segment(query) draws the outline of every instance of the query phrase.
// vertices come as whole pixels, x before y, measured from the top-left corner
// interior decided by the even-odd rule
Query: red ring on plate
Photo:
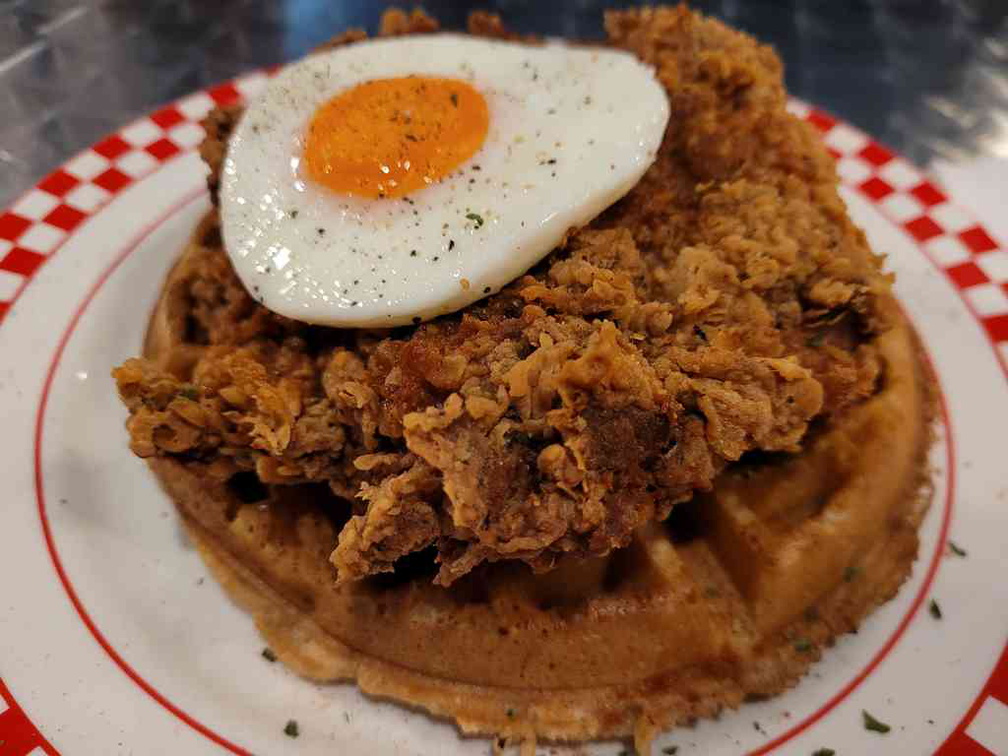
[[[934,376],[939,399],[941,422],[945,429],[947,480],[945,500],[938,540],[924,579],[910,607],[892,635],[859,673],[817,710],[796,725],[757,749],[749,752],[748,756],[763,756],[809,728],[824,717],[852,693],[879,665],[897,644],[927,596],[941,563],[947,545],[955,494],[955,443],[945,394],[939,382],[932,358],[922,340],[918,340],[928,366]],[[903,310],[909,322],[909,315]]]
[[[194,193],[150,225],[120,253],[94,284],[78,307],[61,337],[46,376],[36,418],[34,445],[34,473],[39,516],[47,548],[58,576],[71,602],[83,623],[98,643],[127,676],[164,708],[191,728],[232,753],[246,755],[248,752],[207,727],[169,701],[155,688],[143,678],[118,654],[91,619],[76,593],[60,561],[47,518],[41,469],[41,451],[44,415],[52,382],[64,349],[84,312],[100,289],[120,265],[152,231],[198,195]],[[835,695],[815,712],[783,734],[752,752],[752,756],[762,756],[812,726],[858,687],[893,649],[920,607],[939,567],[947,538],[953,506],[955,466],[954,442],[944,396],[940,391],[942,419],[947,431],[948,484],[938,543],[922,585],[910,608],[892,635],[865,667]],[[998,343],[970,301],[964,296],[963,287],[930,255],[921,248],[922,253],[935,268],[944,275],[981,328],[1003,372],[1008,376],[1008,364],[998,350]],[[0,319],[34,278],[33,274],[24,278],[11,301],[0,303]],[[984,697],[983,691],[955,732],[962,730]],[[821,111],[812,109],[803,119],[814,123]],[[890,218],[891,222],[913,236],[903,225]],[[104,209],[103,205],[92,211],[92,216]],[[878,203],[873,201],[873,206],[885,215]],[[57,247],[61,246],[73,234],[68,234]],[[877,144],[869,139],[868,146],[873,148]]]
[[[43,422],[53,378],[66,345],[85,311],[104,284],[119,267],[152,232],[193,201],[204,196],[205,191],[202,187],[188,195],[143,229],[120,253],[95,282],[76,310],[60,339],[46,376],[37,414],[34,444],[34,475],[39,515],[46,544],[57,574],[73,606],[84,625],[102,648],[122,671],[155,701],[192,729],[234,754],[241,756],[253,756],[250,752],[233,743],[197,720],[170,701],[145,679],[118,653],[92,620],[79,598],[59,558],[47,517],[41,463],[41,450],[43,438]]]
[[[51,386],[64,349],[85,311],[104,284],[146,237],[186,205],[203,195],[202,189],[185,198],[142,231],[103,272],[78,307],[61,337],[46,376],[36,420],[34,458],[36,492],[40,519],[46,544],[58,576],[82,622],[99,644],[125,674],[158,703],[193,729],[234,754],[252,756],[248,752],[212,730],[171,702],[133,668],[114,648],[97,627],[80,600],[60,560],[47,517],[41,463],[44,418]],[[946,429],[948,479],[939,537],[924,580],[909,609],[889,639],[858,674],[814,713],[781,735],[752,752],[752,756],[762,756],[796,736],[820,720],[860,685],[892,650],[900,639],[926,597],[939,567],[946,544],[952,514],[955,485],[955,464],[954,441],[943,392],[939,389],[942,421]],[[932,359],[924,349],[929,365]]]

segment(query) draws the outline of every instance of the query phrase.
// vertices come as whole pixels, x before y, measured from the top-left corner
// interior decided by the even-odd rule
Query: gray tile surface
[[[348,25],[374,29],[383,7],[394,3],[345,0],[0,0],[0,171],[0,206],[5,205],[55,166],[108,133],[166,101],[250,69],[293,59]],[[692,4],[775,45],[786,63],[788,87],[796,95],[836,113],[924,166],[938,156],[954,159],[986,153],[1008,155],[1008,0],[710,0]],[[486,0],[477,3],[431,0],[423,5],[447,25],[461,26],[470,8],[496,9],[515,30],[588,38],[601,35],[601,11],[607,6],[628,4],[614,0]]]

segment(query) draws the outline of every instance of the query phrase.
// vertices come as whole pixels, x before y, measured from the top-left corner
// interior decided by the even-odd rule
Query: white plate
[[[313,686],[261,657],[262,644],[248,618],[228,603],[180,532],[170,505],[147,470],[127,449],[121,407],[108,371],[137,352],[161,279],[208,203],[195,147],[202,136],[196,121],[213,105],[249,95],[264,77],[259,74],[187,98],[131,125],[67,163],[0,216],[0,392],[4,492],[0,524],[0,754],[156,754],[251,753],[486,754],[487,740],[459,738],[452,726],[398,706],[366,700],[353,686]],[[796,688],[780,697],[660,737],[655,752],[676,744],[680,754],[809,753],[824,747],[841,754],[1008,753],[1008,582],[1005,577],[1008,488],[1005,425],[1008,420],[1008,255],[972,219],[906,163],[852,128],[798,102],[791,109],[817,126],[836,155],[849,210],[897,274],[897,292],[927,347],[943,388],[945,420],[933,457],[937,493],[921,530],[922,546],[911,577],[896,598],[867,619],[860,633],[843,638]],[[883,736],[862,727],[862,709],[893,726]],[[289,718],[301,725],[296,742],[282,732]],[[624,746],[605,742],[587,750],[618,754]],[[969,553],[963,558],[949,550],[949,538]],[[928,610],[934,598],[944,614],[937,620]]]

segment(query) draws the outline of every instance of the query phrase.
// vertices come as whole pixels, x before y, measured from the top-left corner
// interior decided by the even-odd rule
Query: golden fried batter
[[[157,364],[132,359],[114,372],[128,410],[131,447],[140,457],[171,456],[220,477],[253,470],[264,483],[324,481],[339,495],[355,502],[356,514],[342,530],[332,560],[342,581],[392,569],[396,558],[434,545],[441,567],[436,581],[447,585],[483,561],[518,559],[547,570],[561,554],[604,554],[627,543],[633,531],[709,485],[717,473],[749,451],[797,451],[811,422],[834,414],[874,393],[880,364],[873,337],[889,326],[877,301],[889,283],[837,194],[833,163],[811,129],[786,112],[780,65],[771,49],[685,8],[610,12],[605,22],[610,41],[655,66],[671,100],[671,118],[657,162],[629,194],[518,281],[480,303],[416,328],[360,332],[308,326],[272,314],[257,304],[235,276],[213,226],[175,285],[188,314],[186,351]],[[229,130],[239,112],[213,113],[203,149],[213,193]],[[413,33],[437,28],[427,17],[402,15],[382,26],[388,33]],[[472,31],[503,35],[498,21],[479,15]]]

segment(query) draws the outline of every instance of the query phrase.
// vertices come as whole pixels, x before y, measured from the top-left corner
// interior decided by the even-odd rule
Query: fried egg
[[[309,56],[279,72],[247,108],[230,138],[219,191],[223,239],[236,271],[251,294],[268,309],[300,321],[339,327],[381,327],[416,323],[459,309],[506,286],[554,249],[569,230],[585,224],[629,191],[653,162],[669,116],[668,99],[653,70],[628,53],[554,43],[531,45],[447,34],[369,40]]]

